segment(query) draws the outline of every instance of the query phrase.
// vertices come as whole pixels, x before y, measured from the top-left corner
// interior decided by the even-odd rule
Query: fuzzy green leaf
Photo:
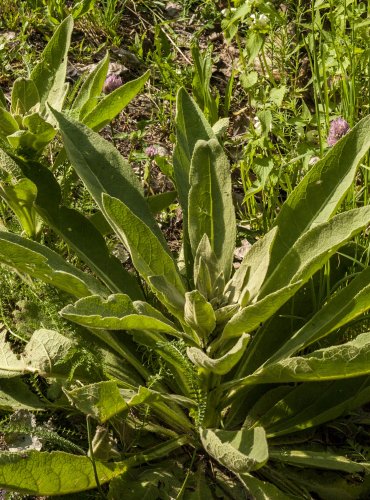
[[[274,228],[262,238],[255,243],[245,255],[240,266],[236,271],[226,287],[225,294],[228,295],[229,303],[235,303],[239,301],[245,288],[249,291],[250,301],[257,295],[264,280],[269,266],[271,250],[278,228]]]
[[[20,377],[9,380],[3,379],[1,373],[0,386],[0,409],[4,411],[14,411],[21,410],[38,411],[45,408],[45,404],[41,401],[24,381]]]
[[[315,351],[307,355],[285,359],[275,363],[269,364],[255,372],[250,376],[235,382],[235,387],[243,385],[248,385],[252,383],[285,383],[301,381],[320,381],[338,379],[342,379],[370,374],[370,332],[360,335],[354,340],[338,346],[333,346]]]
[[[0,332],[0,378],[11,378],[16,377],[26,372],[26,364],[23,358],[15,354],[11,348],[10,344],[6,340],[6,332]]]
[[[275,270],[270,274],[263,285],[259,294],[259,298],[265,297],[270,293],[280,289],[288,284],[302,280],[302,284],[306,282],[335,252],[338,249],[367,226],[370,221],[370,206],[366,206],[338,214],[327,222],[317,224],[298,239],[276,266]]]
[[[278,265],[275,270],[266,280],[262,287],[258,296],[259,300],[253,304],[243,309],[232,318],[226,326],[223,333],[224,337],[233,336],[243,332],[249,332],[274,314],[297,290],[301,286],[335,253],[337,249],[366,227],[370,220],[370,206],[366,206],[339,214],[327,222],[316,226],[299,238]]]
[[[265,363],[269,364],[287,357],[328,335],[332,332],[360,315],[370,309],[370,266],[360,273],[345,287],[335,295],[300,329]]]
[[[252,495],[254,500],[288,500],[292,498],[296,498],[298,497],[293,497],[284,493],[274,485],[266,481],[263,481],[247,473],[243,473],[238,475],[238,476],[242,483],[245,487],[249,494]]]
[[[366,472],[367,468],[363,464],[354,462],[343,456],[338,455],[333,451],[312,451],[308,449],[288,449],[280,450],[273,448],[270,451],[270,459],[276,460],[296,466],[303,467],[312,467],[317,468],[338,470],[352,474]]]
[[[58,451],[48,452],[39,452],[31,451],[26,453],[14,453],[4,452],[0,453],[0,486],[9,490],[36,495],[57,495],[70,494],[96,488],[96,481],[92,462],[89,457],[70,454]],[[126,462],[106,463],[96,461],[95,465],[100,484],[104,484],[127,470]]]
[[[116,383],[113,381],[103,381],[93,384],[84,386],[80,388],[69,391],[64,391],[73,404],[81,411],[85,414],[91,416],[100,422],[103,423],[118,414],[127,409],[127,405],[121,395]]]
[[[11,110],[13,114],[24,115],[30,111],[32,107],[36,106],[40,101],[40,97],[36,86],[33,80],[24,78],[19,78],[14,81],[11,96]]]
[[[0,231],[0,262],[14,268],[19,271],[27,274],[59,288],[77,297],[83,297],[95,293],[105,293],[105,288],[96,280],[91,275],[84,273],[68,263],[56,253],[45,246],[12,233]]]
[[[15,133],[19,128],[18,122],[14,119],[12,115],[6,109],[2,107],[0,107],[0,135],[4,137],[4,138],[11,134]]]
[[[162,243],[146,224],[145,221],[141,220],[130,210],[129,206],[119,200],[103,193],[103,208],[109,222],[123,243],[129,250],[135,267],[142,276],[148,281],[149,276],[154,276],[158,275],[162,276],[181,293],[185,293],[184,285],[175,263],[168,249],[163,247]]]
[[[370,147],[370,115],[362,120],[331,149],[321,161],[317,162],[290,195],[284,204],[274,224],[280,228],[274,245],[271,259],[269,273],[273,272],[280,261],[291,248],[296,241],[308,230],[327,221],[336,211],[354,179],[358,163]]]
[[[197,289],[185,294],[184,318],[186,323],[202,338],[206,340],[215,327],[216,323],[215,313],[212,306]]]
[[[40,329],[34,332],[22,355],[27,365],[27,370],[38,373],[45,377],[60,375],[64,377],[68,376],[71,364],[67,359],[67,355],[74,347],[74,342],[54,330]]]
[[[110,254],[106,242],[100,233],[90,221],[78,211],[61,205],[61,189],[53,174],[44,166],[36,162],[23,162],[16,160],[24,175],[34,182],[37,187],[37,195],[35,207],[40,215],[64,240],[94,272],[98,275],[111,291],[128,293],[133,298],[142,298],[142,293],[134,276],[124,269],[119,260]]]
[[[282,386],[286,388],[285,392],[276,401],[269,390],[266,394],[266,406],[259,412],[259,417],[255,420],[253,425],[260,425],[266,428],[267,435],[273,437],[299,431],[325,423],[353,410],[369,402],[370,398],[370,376],[366,376],[329,381],[304,383],[294,387]],[[253,408],[251,413],[256,413]]]
[[[62,107],[67,88],[65,83],[67,64],[67,57],[73,25],[72,17],[68,16],[58,27],[42,53],[40,61],[34,68],[31,73],[31,79],[37,88],[40,99],[40,112],[48,114],[46,107],[46,103],[59,111]]]
[[[152,231],[162,243],[163,247],[166,247],[166,242],[144,198],[142,187],[129,164],[124,159],[113,145],[87,127],[58,112],[54,112],[60,128],[67,153],[72,165],[99,207],[103,212],[102,194],[105,193],[120,200],[128,206],[132,212],[149,226]]]
[[[226,325],[222,334],[224,339],[238,336],[243,333],[249,333],[258,327],[262,323],[270,318],[287,300],[294,295],[297,290],[301,287],[302,283],[298,282],[289,285],[271,294],[255,303],[243,308],[232,317]]]
[[[191,161],[189,177],[190,186],[188,208],[189,212],[188,229],[193,256],[195,256],[198,246],[205,233],[208,237],[210,244],[220,264],[220,271],[224,272],[225,280],[229,278],[231,272],[236,233],[236,226],[235,213],[231,193],[231,180],[229,163],[224,152],[216,138],[205,141],[201,140],[196,143]]]
[[[110,123],[123,109],[142,89],[150,75],[150,71],[148,71],[138,78],[127,83],[113,91],[100,101],[92,111],[84,117],[83,122],[92,129],[97,131],[102,129],[106,125]]]
[[[183,226],[184,234],[183,238],[184,242],[184,255],[187,272],[190,279],[192,272],[192,265],[193,258],[190,246],[188,231],[188,197],[190,188],[189,177],[191,160],[196,142],[199,140],[209,141],[208,140],[216,137],[211,127],[200,109],[184,88],[180,88],[177,96],[176,119],[176,135],[177,139],[173,157],[174,173],[174,177],[181,207],[182,206],[184,222]]]
[[[105,56],[90,73],[81,86],[71,108],[72,114],[82,121],[98,104],[107,73],[109,64],[109,52]]]
[[[201,350],[194,347],[187,348],[187,353],[189,358],[196,366],[205,370],[219,375],[223,375],[227,373],[236,365],[243,355],[250,339],[249,334],[243,334],[233,347],[224,355],[220,358],[216,359],[212,359]]]
[[[87,327],[97,328],[101,328],[109,330],[149,330],[156,331],[178,335],[177,330],[172,326],[156,317],[143,314],[143,308],[139,311],[136,310],[135,305],[127,295],[121,294],[109,295],[106,300],[97,295],[88,297],[81,299],[74,304],[66,306],[61,312],[62,316],[70,320]]]
[[[23,229],[30,238],[35,237],[38,229],[38,225],[36,219],[36,212],[33,205],[37,194],[36,186],[28,179],[22,179],[15,184],[7,186],[0,186],[0,194],[15,214],[19,220]]]
[[[256,470],[263,466],[268,461],[268,448],[264,429],[260,426],[250,430],[244,429],[237,431],[231,431],[204,429],[200,429],[200,438],[205,449],[211,456],[228,469],[233,472],[238,474]]]
[[[219,263],[211,247],[208,236],[204,234],[197,248],[194,259],[194,268],[193,275],[196,288],[201,293],[209,300],[210,300],[216,297],[221,297],[223,293],[225,282],[223,273],[219,271]]]

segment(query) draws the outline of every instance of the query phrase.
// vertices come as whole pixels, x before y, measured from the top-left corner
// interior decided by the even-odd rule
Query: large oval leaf
[[[208,453],[220,463],[231,471],[238,474],[255,470],[263,466],[268,461],[268,449],[265,432],[261,426],[250,430],[244,429],[237,431],[229,431],[205,429],[200,429],[200,435],[203,446]]]
[[[75,304],[66,306],[61,312],[62,316],[81,325],[94,328],[100,328],[110,330],[149,330],[173,334],[177,336],[180,335],[174,327],[158,318],[147,314],[143,314],[143,306],[140,311],[136,310],[135,305],[127,295],[120,294],[110,295],[106,300],[99,296],[95,296],[87,297],[76,302]]]
[[[231,273],[236,233],[236,224],[234,207],[231,194],[231,179],[229,163],[225,154],[217,139],[206,141],[201,140],[196,143],[190,166],[189,180],[190,184],[188,209],[189,209],[188,231],[193,254],[194,257],[199,244],[205,233],[220,264],[219,272],[223,271],[225,280],[228,280]]]
[[[362,120],[332,148],[322,160],[316,163],[284,203],[275,223],[279,230],[273,249],[270,266],[269,273],[273,272],[280,261],[302,234],[316,225],[327,221],[334,214],[354,179],[358,163],[370,147],[370,115]]]
[[[0,486],[8,490],[37,495],[64,495],[92,489],[97,487],[93,464],[89,457],[70,454],[58,451],[50,452],[40,452],[33,451],[25,453],[10,453],[4,452],[0,453]],[[95,461],[96,472],[100,485],[127,471],[126,462],[106,463]]]
[[[8,265],[22,272],[51,284],[77,297],[83,297],[94,293],[105,294],[105,287],[90,275],[84,273],[68,263],[56,253],[45,246],[24,238],[12,233],[0,231],[0,262]]]

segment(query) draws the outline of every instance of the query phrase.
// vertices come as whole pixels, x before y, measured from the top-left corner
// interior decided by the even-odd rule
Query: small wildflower
[[[320,159],[320,157],[316,156],[312,156],[309,161],[308,164],[310,166],[311,166],[317,163]]]
[[[344,118],[343,120],[342,116],[331,121],[329,131],[328,137],[327,138],[327,142],[329,146],[333,146],[348,132],[350,128],[348,123]]]
[[[103,86],[103,93],[108,94],[120,87],[123,83],[121,77],[114,74],[112,74],[107,77]]]
[[[158,148],[154,145],[149,145],[145,150],[145,154],[150,158],[154,158],[158,153]]]

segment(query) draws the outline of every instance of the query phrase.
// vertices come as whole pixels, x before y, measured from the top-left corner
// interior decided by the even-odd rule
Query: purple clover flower
[[[109,74],[106,79],[102,89],[105,94],[108,94],[120,87],[123,83],[121,77],[114,74]]]
[[[149,158],[153,158],[158,154],[158,150],[157,146],[153,145],[150,145],[145,149],[145,153]]]
[[[350,129],[350,127],[347,121],[341,117],[340,117],[331,121],[330,125],[329,132],[327,139],[327,142],[329,146],[334,146]]]

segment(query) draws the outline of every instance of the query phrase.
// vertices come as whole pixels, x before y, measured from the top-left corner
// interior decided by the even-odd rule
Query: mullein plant
[[[109,58],[108,54],[101,60],[83,82],[71,104],[65,104],[69,86],[66,82],[67,58],[73,27],[73,20],[70,15],[58,27],[42,53],[40,59],[27,78],[21,77],[14,81],[9,104],[0,90],[0,138],[2,146],[9,154],[28,159],[39,160],[57,133],[57,123],[49,107],[50,106],[59,111],[63,109],[74,117],[94,130],[98,131],[111,122],[143,87],[149,76],[149,71],[137,79],[129,82],[124,85],[120,77],[113,75],[106,77],[109,65]],[[35,238],[40,234],[41,221],[32,206],[35,200],[36,192],[28,180],[23,177],[19,177],[6,166],[6,162],[3,158],[0,168],[0,195],[16,215],[24,232],[30,237]],[[60,150],[53,169],[66,160],[65,152]],[[109,94],[102,98],[102,93]]]
[[[0,262],[60,288],[76,298],[61,310],[61,315],[84,329],[92,351],[101,352],[102,369],[90,370],[79,357],[77,341],[53,330],[36,330],[22,353],[15,353],[4,333],[1,338],[0,361],[0,405],[13,410],[22,405],[38,411],[69,404],[86,416],[90,430],[89,451],[83,454],[29,450],[25,453],[0,453],[0,487],[38,495],[71,494],[109,484],[108,499],[135,498],[150,492],[152,498],[197,498],[243,498],[246,494],[256,498],[326,498],[338,486],[335,471],[341,471],[340,488],[351,498],[369,497],[368,463],[358,463],[346,457],[338,446],[329,448],[314,436],[317,428],[370,401],[370,336],[363,316],[370,306],[370,271],[365,257],[354,266],[351,258],[339,257],[337,251],[363,233],[370,221],[369,205],[340,213],[341,204],[357,174],[357,168],[370,145],[370,117],[364,118],[314,165],[284,203],[271,230],[253,245],[236,271],[233,266],[236,232],[230,166],[215,132],[191,97],[182,88],[177,95],[176,142],[173,158],[174,179],[183,215],[182,249],[179,256],[172,255],[132,169],[115,148],[87,126],[51,107],[50,111],[57,122],[69,160],[95,202],[109,229],[129,252],[135,273],[115,267],[102,238],[96,240],[93,254],[87,252],[94,243],[88,230],[77,238],[80,216],[59,208],[50,197],[56,188],[38,165],[12,158],[12,165],[38,185],[37,207],[54,228],[65,217],[63,236],[79,254],[93,273],[82,272],[49,248],[10,232],[0,232]],[[40,400],[25,384],[30,373],[61,389]],[[331,266],[326,297],[316,301],[321,268]],[[102,425],[108,432],[118,432],[122,443],[118,450],[102,437]],[[91,433],[94,422],[98,426],[94,438]],[[38,170],[42,182],[33,175]]]

